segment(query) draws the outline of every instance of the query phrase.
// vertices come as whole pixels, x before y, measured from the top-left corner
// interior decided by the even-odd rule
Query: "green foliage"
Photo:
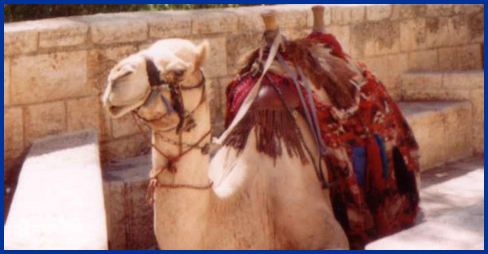
[[[100,13],[127,12],[157,10],[187,10],[211,8],[222,8],[242,6],[252,5],[250,4],[9,4],[4,6],[4,23],[8,22],[30,20],[68,16],[85,15]]]

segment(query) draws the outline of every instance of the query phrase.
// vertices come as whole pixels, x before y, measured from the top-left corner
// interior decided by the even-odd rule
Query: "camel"
[[[349,244],[345,234],[333,214],[328,190],[322,188],[311,163],[304,164],[299,157],[285,152],[277,159],[256,151],[256,135],[250,134],[242,151],[226,146],[220,148],[210,163],[210,155],[205,151],[211,141],[209,133],[211,127],[209,106],[205,98],[205,77],[201,69],[207,57],[208,43],[197,45],[183,39],[166,39],[157,42],[149,48],[123,60],[113,68],[108,78],[108,85],[102,99],[107,112],[115,118],[132,113],[136,119],[142,119],[152,130],[152,164],[151,182],[155,214],[155,233],[159,246],[164,249],[349,249]],[[295,114],[297,125],[303,136],[304,144],[310,144],[310,153],[315,156],[319,153],[306,122],[300,114]],[[281,149],[286,152],[285,144],[280,142]]]

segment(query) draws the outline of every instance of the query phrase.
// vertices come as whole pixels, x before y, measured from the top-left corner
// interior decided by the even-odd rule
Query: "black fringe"
[[[411,170],[409,170],[405,162],[402,154],[398,148],[394,146],[393,151],[393,158],[395,174],[398,189],[399,193],[405,195],[409,197],[411,202],[414,206],[418,205],[420,199],[417,187],[415,173]]]

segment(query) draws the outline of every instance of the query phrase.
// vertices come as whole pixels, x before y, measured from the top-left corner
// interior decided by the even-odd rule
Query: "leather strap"
[[[319,149],[320,156],[318,163],[318,167],[315,167],[317,175],[322,183],[324,189],[329,187],[327,182],[323,173],[322,166],[322,159],[328,152],[321,138],[320,131],[316,117],[316,112],[315,105],[312,100],[312,95],[311,91],[310,86],[303,73],[299,67],[296,68],[300,75],[305,87],[307,93],[308,99],[308,103],[306,102],[297,77],[291,70],[284,60],[282,56],[278,53],[276,57],[287,73],[291,77],[294,82],[295,87],[300,98],[309,128],[313,135],[315,143]],[[309,112],[308,105],[310,109],[313,112]]]
[[[310,129],[314,135],[316,144],[319,148],[321,154],[326,156],[326,150],[322,140],[320,137],[320,131],[318,123],[316,116],[316,110],[315,105],[313,102],[310,86],[308,82],[300,68],[296,68],[299,73],[302,80],[307,93],[308,103],[306,101],[299,84],[300,84],[296,75],[293,73],[280,54],[277,54],[277,59],[294,82],[295,87],[300,98],[300,100],[304,108],[304,112]],[[311,112],[310,113],[307,106],[311,107],[310,108]]]
[[[247,113],[258,94],[259,90],[260,90],[262,81],[270,67],[276,56],[279,48],[283,40],[282,36],[279,33],[275,38],[271,46],[269,54],[265,64],[261,75],[249,94],[243,103],[231,124],[223,134],[219,138],[214,141],[214,143],[220,146],[223,144],[226,139],[238,124],[244,117]]]

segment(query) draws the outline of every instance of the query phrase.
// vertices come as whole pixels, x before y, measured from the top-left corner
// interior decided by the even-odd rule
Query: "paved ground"
[[[463,249],[484,249],[484,158],[471,158],[427,171],[422,176],[421,204],[422,212],[418,219],[418,225],[402,232],[375,242],[366,247],[371,250],[386,249]]]

